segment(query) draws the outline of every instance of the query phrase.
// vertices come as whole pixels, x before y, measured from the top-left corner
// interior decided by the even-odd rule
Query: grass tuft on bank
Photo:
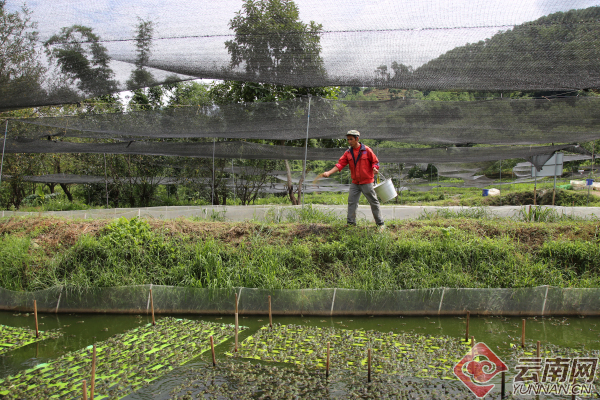
[[[37,290],[62,285],[74,289],[146,284],[217,288],[244,287],[287,289],[336,287],[369,290],[390,290],[444,287],[501,288],[549,285],[564,287],[600,287],[600,251],[597,221],[521,222],[505,219],[470,218],[458,216],[447,218],[432,215],[430,219],[388,222],[386,232],[378,233],[373,225],[346,226],[339,218],[310,214],[309,218],[329,218],[329,223],[288,222],[287,218],[280,218],[278,223],[250,223],[199,222],[190,220],[160,221],[134,219],[73,221],[50,217],[0,218],[0,286],[12,290]]]

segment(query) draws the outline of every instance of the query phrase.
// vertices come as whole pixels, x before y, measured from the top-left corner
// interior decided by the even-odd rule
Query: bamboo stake
[[[213,366],[216,366],[216,360],[214,348],[214,341],[213,336],[210,336],[211,352],[212,352]]]
[[[369,347],[368,352],[368,381],[370,384],[371,380],[371,350]]]
[[[238,296],[236,292],[235,295],[235,343],[234,352],[238,352],[238,333],[239,329],[238,318]]]
[[[269,294],[268,299],[269,317],[269,323],[271,329],[272,327],[272,316],[271,301],[271,297]]]
[[[156,323],[155,322],[154,308],[153,303],[153,297],[152,288],[150,288],[150,298],[151,306],[152,320],[152,324],[154,327]]]
[[[87,394],[87,389],[86,380],[83,380],[83,399],[86,400],[88,399]]]
[[[537,341],[537,348],[536,355],[539,359],[541,352],[541,345],[540,341]]]
[[[522,321],[522,332],[521,345],[523,349],[525,346],[525,333],[526,321],[524,318]]]
[[[35,326],[36,338],[39,338],[38,322],[37,313],[37,302],[38,301],[34,300],[34,312]]]
[[[327,345],[327,350],[326,367],[326,378],[330,377],[329,376],[330,358],[330,342],[328,342]]]
[[[472,347],[475,346],[475,341],[474,336],[471,336],[471,345]]]
[[[92,367],[90,395],[90,400],[94,400],[95,379],[96,365],[96,344],[93,345],[92,363]]]
[[[471,312],[467,311],[466,323],[466,327],[465,342],[468,342],[469,338],[469,331],[470,317],[470,313]]]
[[[501,373],[501,399],[504,399],[505,397],[505,373],[503,370]]]

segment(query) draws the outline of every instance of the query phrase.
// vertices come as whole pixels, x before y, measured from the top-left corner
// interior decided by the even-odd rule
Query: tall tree
[[[311,75],[317,80],[326,75],[321,56],[320,34],[323,26],[312,21],[308,24],[300,22],[298,6],[291,0],[245,0],[242,8],[230,22],[230,27],[235,33],[235,38],[224,43],[231,57],[230,68],[243,68],[247,82],[229,81],[213,86],[211,92],[216,103],[223,104],[234,102],[272,101],[291,99],[309,94],[334,98],[337,93],[336,89],[295,87],[281,84],[285,82],[291,82],[295,75]],[[288,175],[288,193],[292,204],[298,204],[301,194],[302,180],[294,190],[289,162],[285,159],[285,164]],[[303,161],[303,173],[306,169],[306,165]],[[295,109],[289,113],[296,113],[300,111]]]
[[[138,18],[138,24],[136,28],[137,33],[135,41],[136,41],[136,69],[132,73],[130,79],[126,82],[128,89],[133,90],[152,86],[156,84],[156,82],[153,76],[146,68],[148,64],[151,53],[151,49],[155,24],[153,21]]]
[[[109,66],[110,60],[106,48],[101,44],[99,36],[93,33],[92,28],[79,25],[75,25],[61,29],[59,34],[54,35],[44,43],[48,56],[52,59],[56,59],[62,73],[72,81],[85,96],[99,96],[116,92],[118,84],[114,79],[114,73]]]
[[[299,9],[292,0],[245,0],[243,7],[230,22],[230,27],[235,33],[235,39],[225,43],[227,49],[231,56],[231,67],[243,65],[249,79],[256,82],[276,82],[297,74],[308,74],[316,77],[325,73],[321,56],[320,35],[323,26],[312,21],[308,25],[299,20]]]
[[[41,85],[46,69],[41,63],[39,56],[37,24],[31,20],[31,13],[24,5],[20,11],[10,13],[5,10],[5,0],[0,0],[0,99],[9,99],[22,98],[27,104],[27,98],[31,103],[31,97],[45,95]],[[11,101],[12,106],[15,107],[15,102]]]

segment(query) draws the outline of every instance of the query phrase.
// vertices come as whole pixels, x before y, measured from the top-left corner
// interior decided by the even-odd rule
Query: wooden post
[[[86,400],[88,399],[87,392],[87,387],[86,380],[83,380],[83,399]]]
[[[92,367],[90,395],[90,400],[94,400],[95,379],[96,365],[96,344],[93,345],[92,363]]]
[[[37,302],[38,301],[34,300],[34,312],[35,326],[36,338],[39,338],[38,322],[37,313]]]
[[[369,347],[368,352],[368,381],[370,384],[371,380],[371,350]]]
[[[467,311],[466,322],[466,327],[465,342],[468,342],[469,340],[469,331],[470,317],[470,313],[471,312]]]
[[[501,373],[501,399],[504,399],[505,397],[505,373],[503,370]]]
[[[330,377],[329,376],[330,358],[330,342],[327,343],[327,348],[326,365],[326,378]]]
[[[269,316],[269,325],[271,329],[272,327],[272,316],[271,301],[271,297],[269,294],[268,298],[268,302]]]
[[[541,345],[540,341],[537,341],[537,347],[536,356],[539,358],[541,354]]]
[[[235,343],[234,352],[238,352],[238,333],[239,329],[238,316],[238,296],[236,292],[235,295]]]
[[[522,332],[521,345],[523,349],[525,346],[525,333],[526,321],[524,318],[522,321]]]
[[[216,366],[216,360],[214,348],[214,341],[213,336],[210,336],[211,352],[212,352],[213,366]]]
[[[475,346],[475,341],[474,336],[471,336],[471,343],[470,343],[472,347]]]
[[[151,307],[152,321],[152,325],[155,326],[155,317],[154,313],[153,298],[152,288],[150,288],[150,297]]]

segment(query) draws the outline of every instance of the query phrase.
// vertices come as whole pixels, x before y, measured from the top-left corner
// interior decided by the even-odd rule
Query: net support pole
[[[236,195],[236,188],[235,179],[234,164],[233,159],[231,160],[232,166],[232,175],[233,181],[234,199],[234,203],[235,205]]]
[[[502,160],[500,160],[499,176],[500,184],[503,182],[501,182],[502,178]],[[500,206],[502,206],[502,203],[501,196],[499,196],[500,200]],[[500,187],[502,187],[501,185]]]
[[[556,174],[555,172],[554,177],[553,191],[552,202],[552,206],[556,205],[555,204],[556,185]]]
[[[108,209],[109,203],[109,198],[108,187],[107,172],[107,168],[106,153],[104,153],[105,172],[105,181],[106,199],[106,205]]]
[[[301,200],[302,210],[304,206],[305,185],[305,179],[307,164],[307,149],[309,137],[309,132],[310,114],[311,98],[311,94],[308,94],[308,100],[309,98],[308,105],[307,128],[305,144],[305,152],[303,170],[302,176],[302,180],[304,187],[304,189],[301,196]]]
[[[215,154],[216,138],[213,138],[213,146],[212,167],[212,192],[211,203],[214,207],[215,187]]]
[[[402,177],[403,165],[401,168],[399,163],[399,171],[400,169],[399,176],[399,184],[400,198],[400,202],[401,206],[403,204],[402,199]]]
[[[4,139],[3,143],[2,156],[0,164],[0,184],[2,183],[2,179],[3,163],[5,151],[6,140],[7,136],[8,120],[6,120],[5,131]]]

